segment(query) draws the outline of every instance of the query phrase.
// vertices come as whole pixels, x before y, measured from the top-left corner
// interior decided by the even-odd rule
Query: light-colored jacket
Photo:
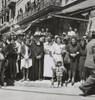
[[[93,39],[88,43],[86,49],[87,47],[87,54],[85,62],[85,67],[93,69],[95,69],[95,64],[93,59],[93,55],[92,48],[95,44],[95,39]]]

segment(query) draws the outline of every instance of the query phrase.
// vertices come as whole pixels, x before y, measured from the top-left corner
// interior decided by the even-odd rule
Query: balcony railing
[[[26,19],[31,16],[39,12],[39,11],[43,11],[42,10],[51,6],[60,7],[62,7],[61,3],[62,5],[62,0],[42,0],[41,2],[36,5],[35,6],[33,2],[31,5],[31,9],[29,11],[22,14],[18,16],[17,17],[17,22],[19,22],[25,19]]]

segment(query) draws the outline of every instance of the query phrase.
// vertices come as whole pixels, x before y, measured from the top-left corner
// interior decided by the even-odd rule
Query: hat
[[[55,34],[55,38],[58,38],[60,36],[56,35]]]
[[[86,39],[88,37],[85,35],[81,38]]]

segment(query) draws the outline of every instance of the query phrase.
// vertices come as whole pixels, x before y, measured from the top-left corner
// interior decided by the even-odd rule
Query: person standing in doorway
[[[69,38],[76,36],[75,32],[72,30],[72,27],[69,27],[69,30],[67,35],[69,36],[67,37],[71,37]]]

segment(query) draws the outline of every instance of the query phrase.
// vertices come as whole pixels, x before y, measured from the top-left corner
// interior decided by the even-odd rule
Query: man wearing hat
[[[42,80],[43,76],[43,62],[44,50],[43,43],[40,42],[40,40],[41,34],[39,33],[40,34],[36,33],[34,35],[34,41],[31,45],[31,49],[32,63],[33,63],[31,71],[32,71],[31,74],[32,72],[31,79],[31,80],[35,80],[33,81],[40,79],[38,80]]]
[[[86,68],[90,74],[86,81],[86,82],[83,83],[79,88],[84,94],[84,96],[86,96],[94,93],[92,92],[95,92],[95,61],[94,63],[95,59],[93,52],[93,47],[95,44],[95,31],[93,31],[92,34],[92,40],[89,42],[88,43],[86,49],[87,47],[87,54],[85,64],[84,66],[86,66]]]

